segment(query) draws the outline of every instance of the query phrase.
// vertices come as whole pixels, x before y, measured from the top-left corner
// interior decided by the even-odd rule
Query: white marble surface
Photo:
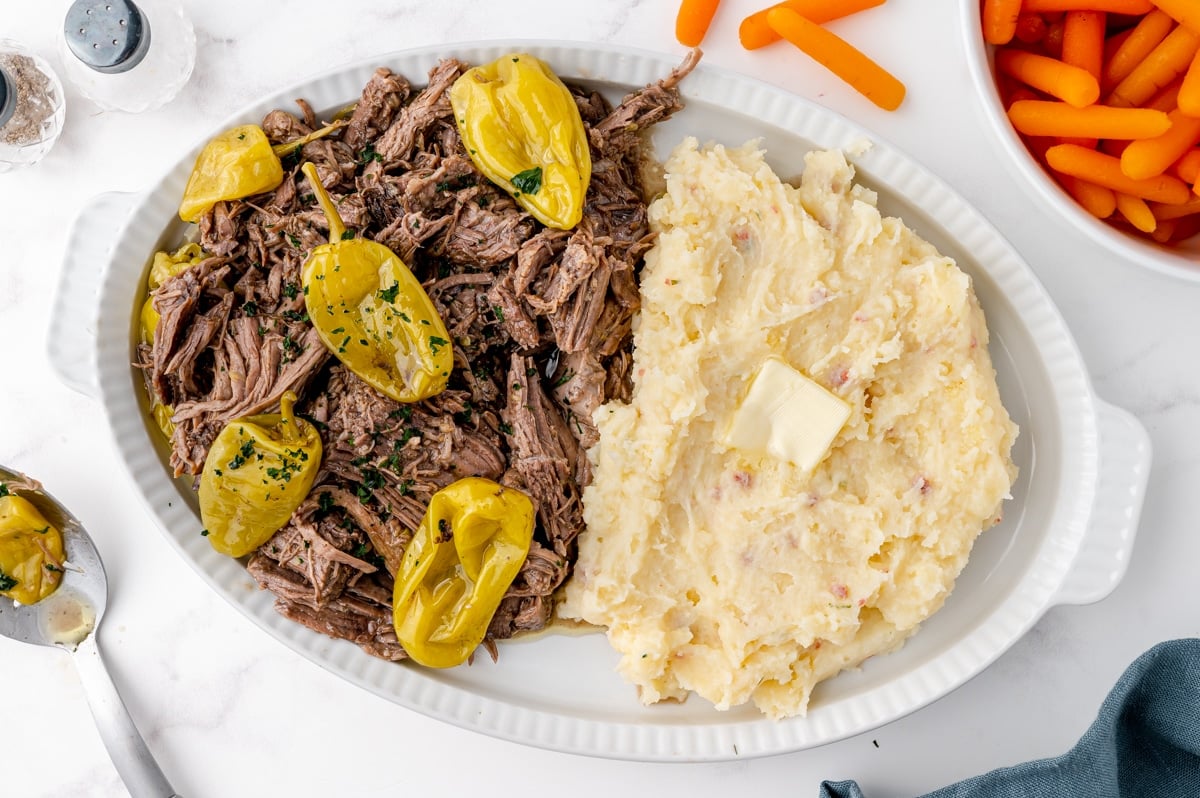
[[[682,53],[672,37],[675,0],[440,0],[256,3],[234,0],[187,0],[200,45],[196,73],[180,97],[159,111],[136,116],[103,113],[71,91],[66,129],[55,150],[37,168],[0,177],[0,461],[39,477],[83,519],[102,549],[113,587],[101,641],[132,712],[175,788],[188,797],[265,795],[516,794],[535,771],[538,791],[578,795],[759,793],[808,796],[823,778],[857,778],[873,798],[911,795],[1005,764],[1061,753],[1084,731],[1118,674],[1141,652],[1158,641],[1200,634],[1195,568],[1199,561],[1200,383],[1195,365],[1200,346],[1200,286],[1137,271],[1056,220],[1007,170],[995,136],[986,129],[966,72],[958,5],[954,0],[899,0],[835,26],[905,80],[910,97],[896,114],[880,111],[784,45],[749,54],[736,44],[736,23],[763,0],[725,0],[706,46],[706,61],[765,79],[826,105],[893,141],[957,188],[1005,233],[1039,273],[1077,338],[1101,396],[1136,413],[1151,432],[1156,454],[1138,542],[1128,575],[1111,597],[1093,606],[1054,608],[1026,637],[983,674],[939,702],[887,727],[823,748],[774,758],[718,764],[652,765],[595,760],[525,748],[433,722],[337,679],[268,637],[212,592],[164,541],[122,475],[97,405],[59,385],[48,368],[43,341],[67,229],[85,200],[100,191],[144,189],[201,134],[250,100],[345,61],[438,41],[536,37],[604,41]],[[126,794],[100,743],[69,660],[63,653],[0,640],[3,730],[0,734],[0,794],[17,796],[121,796]],[[53,59],[59,2],[6,8],[3,32]]]

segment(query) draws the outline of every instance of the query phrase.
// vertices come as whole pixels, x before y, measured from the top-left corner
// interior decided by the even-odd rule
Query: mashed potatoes
[[[799,188],[780,182],[755,146],[700,148],[694,138],[681,143],[667,162],[667,193],[651,206],[651,222],[659,237],[642,274],[643,307],[635,332],[635,388],[631,404],[609,403],[596,412],[601,441],[590,451],[595,481],[584,493],[587,532],[559,614],[607,627],[611,644],[622,654],[619,668],[646,704],[695,692],[723,709],[751,700],[773,718],[804,713],[815,683],[899,644],[944,603],[979,531],[995,523],[1016,473],[1008,454],[1017,431],[1001,404],[988,351],[988,332],[968,277],[897,219],[880,217],[873,192],[852,183],[853,172],[840,152],[810,152]],[[722,443],[749,382],[770,357],[781,359],[848,403],[852,411],[824,459],[811,471]]]

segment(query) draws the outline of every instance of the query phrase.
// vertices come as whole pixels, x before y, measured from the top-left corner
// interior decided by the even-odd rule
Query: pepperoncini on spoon
[[[218,201],[239,199],[272,190],[282,183],[285,174],[280,159],[307,143],[320,138],[344,126],[345,122],[338,121],[295,140],[275,145],[271,144],[264,130],[259,125],[244,125],[222,132],[208,142],[198,156],[181,201],[179,216],[184,222],[195,222]]]
[[[4,484],[0,483],[3,492],[0,496],[0,594],[27,606],[47,597],[57,589],[62,579],[65,556],[61,532],[47,521],[33,504],[22,496],[10,493]]]
[[[433,495],[421,524],[405,551],[403,561],[395,577],[393,611],[396,636],[412,660],[430,667],[451,667],[463,663],[482,641],[503,596],[519,571],[529,551],[534,525],[534,509],[531,500],[522,492],[482,478],[472,477],[458,480]]]
[[[306,309],[325,346],[362,380],[398,402],[413,402],[438,394],[445,388],[454,362],[449,333],[421,284],[404,263],[387,246],[349,234],[311,163],[305,163],[302,167],[327,218],[330,231],[329,243],[313,248],[303,267],[302,278]]]
[[[289,390],[280,398],[281,414],[264,414],[231,421],[218,435],[209,450],[201,476],[199,491],[201,519],[211,544],[218,552],[239,558],[255,550],[284,525],[307,496],[320,466],[323,448],[319,434],[313,425],[294,415],[293,406],[298,397]]]
[[[511,54],[465,72],[452,86],[449,96],[461,137],[473,162],[486,177],[512,195],[518,203],[543,224],[558,229],[570,229],[579,223],[591,174],[591,162],[586,130],[572,94],[544,61],[527,54]]]

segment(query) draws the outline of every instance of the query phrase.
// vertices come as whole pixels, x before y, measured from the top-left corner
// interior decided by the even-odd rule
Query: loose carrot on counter
[[[1190,116],[1200,116],[1200,50],[1193,59],[1181,83],[1177,100],[1179,109]]]
[[[1114,108],[1097,105],[1078,108],[1063,102],[1039,100],[1023,100],[1012,103],[1007,114],[1017,130],[1026,135],[1115,139],[1136,139],[1160,136],[1170,129],[1171,123],[1167,114],[1161,111],[1137,108]]]
[[[1200,5],[1194,0],[1153,0],[1153,4],[1187,27],[1200,35]]]
[[[719,5],[720,0],[682,0],[678,12],[676,22],[676,38],[682,44],[688,47],[698,47],[705,36]]]
[[[1067,191],[1091,214],[1100,219],[1105,219],[1112,215],[1116,209],[1115,191],[1079,178],[1064,176],[1062,182]]]
[[[881,108],[894,111],[903,101],[906,91],[904,84],[860,51],[836,35],[788,8],[772,8],[768,14],[768,23],[783,38],[812,57]]]
[[[1001,45],[1009,43],[1016,34],[1019,16],[1022,10],[1022,0],[984,0],[982,11],[983,28],[985,41],[994,45]]]
[[[1085,70],[1046,56],[1017,50],[1008,49],[998,51],[995,56],[995,65],[998,70],[1022,81],[1032,87],[1059,98],[1076,107],[1083,107],[1096,102],[1099,97],[1099,84],[1095,77]]]
[[[1099,80],[1101,75],[1107,15],[1103,12],[1089,11],[1069,11],[1065,17],[1062,59],[1065,63],[1082,68]]]
[[[1119,106],[1138,106],[1150,99],[1154,94],[1180,76],[1189,66],[1200,47],[1200,35],[1193,33],[1187,28],[1178,26],[1167,37],[1112,90],[1107,100],[1107,104]]]
[[[744,48],[750,50],[757,49],[780,40],[781,36],[772,29],[767,19],[769,12],[775,8],[788,8],[815,23],[822,24],[882,5],[886,0],[785,0],[775,5],[761,10],[746,17],[739,26],[739,40]]]
[[[1100,11],[1123,14],[1145,14],[1153,10],[1151,0],[1023,0],[1021,6],[1023,11],[1029,13],[1037,13],[1082,10]]]
[[[1051,168],[1060,173],[1087,180],[1121,193],[1169,204],[1180,204],[1188,201],[1192,195],[1188,186],[1176,177],[1169,175],[1161,175],[1150,179],[1136,180],[1125,175],[1121,170],[1119,159],[1100,152],[1069,144],[1061,144],[1049,148],[1046,153],[1046,159]]]
[[[1146,233],[1152,233],[1157,225],[1157,220],[1144,199],[1117,191],[1116,196],[1117,211],[1137,229]]]
[[[1200,142],[1200,118],[1189,117],[1177,109],[1169,114],[1170,126],[1168,131],[1154,138],[1140,138],[1129,145],[1122,154],[1120,160],[1122,170],[1127,176],[1137,179],[1149,178],[1163,173]]]

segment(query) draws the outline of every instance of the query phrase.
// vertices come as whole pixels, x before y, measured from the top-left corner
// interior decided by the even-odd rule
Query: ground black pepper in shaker
[[[8,40],[0,40],[0,173],[35,163],[49,151],[60,134],[65,116],[64,97],[61,84],[48,63],[16,43]]]

